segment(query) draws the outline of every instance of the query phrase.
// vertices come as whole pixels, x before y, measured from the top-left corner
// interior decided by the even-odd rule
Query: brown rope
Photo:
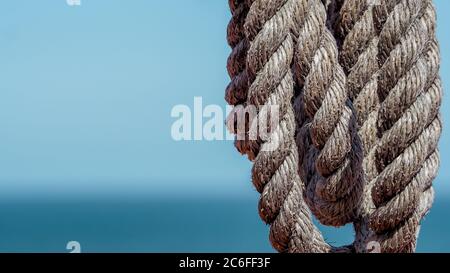
[[[372,184],[371,182],[378,174],[374,164],[374,147],[378,142],[377,129],[376,131],[378,110],[380,106],[377,92],[378,86],[378,81],[377,74],[379,69],[378,60],[378,35],[374,20],[374,7],[370,0],[346,0],[339,3],[335,8],[339,10],[339,14],[336,22],[332,24],[336,32],[335,36],[340,43],[340,61],[347,76],[347,88],[349,96],[353,103],[358,124],[358,134],[362,141],[364,154],[363,164],[365,185],[363,196],[363,201],[359,207],[358,216],[354,224],[356,232],[355,245],[356,252],[365,252],[368,248],[369,238],[373,237],[373,234],[367,223],[367,219],[370,215],[373,204],[370,191]]]
[[[374,242],[379,244],[382,252],[414,252],[421,219],[428,213],[434,198],[432,183],[437,174],[439,163],[437,147],[441,132],[439,112],[442,98],[442,90],[439,74],[439,50],[435,35],[435,12],[431,0],[383,0],[381,4],[367,0],[235,0],[229,2],[233,16],[228,28],[228,40],[232,50],[228,63],[228,70],[232,80],[226,91],[226,100],[233,105],[253,105],[259,107],[255,120],[246,117],[244,130],[237,130],[235,111],[229,119],[233,133],[242,134],[235,147],[254,161],[252,180],[261,197],[259,206],[261,218],[271,226],[270,238],[273,245],[279,252],[309,252],[348,251],[367,252]],[[325,225],[340,226],[350,222],[354,223],[356,234],[354,246],[335,248],[328,245],[312,222],[309,210]],[[259,119],[275,104],[279,107],[279,123],[274,125],[268,139],[249,139],[249,133]]]
[[[238,124],[239,118],[239,110],[245,109],[248,91],[248,79],[246,71],[246,58],[249,45],[244,32],[244,25],[248,10],[248,6],[245,0],[229,0],[229,5],[232,15],[232,17],[228,25],[227,32],[227,36],[228,44],[231,46],[232,50],[227,62],[227,68],[231,81],[226,89],[225,99],[230,105],[237,106],[235,111],[231,112],[228,118],[228,126],[231,132],[238,134],[235,141],[235,146],[241,154],[247,154],[249,151],[249,140],[245,126],[248,126],[248,121],[243,124]],[[239,125],[245,127],[240,129]]]
[[[291,0],[268,1],[262,0],[250,1],[250,8],[245,25],[245,32],[250,45],[247,57],[247,74],[249,78],[249,87],[247,103],[261,107],[280,106],[280,121],[268,141],[257,140],[260,148],[256,155],[252,172],[253,183],[261,195],[259,206],[260,216],[266,223],[271,224],[270,238],[274,248],[281,252],[321,252],[326,251],[330,248],[324,241],[318,229],[313,225],[308,208],[302,199],[303,191],[297,168],[298,154],[294,139],[295,127],[295,118],[291,103],[294,92],[293,76],[291,71],[291,67],[294,51],[294,43],[291,32],[296,23],[295,19],[300,16],[302,8],[299,1]],[[273,149],[275,141],[277,145]]]
[[[386,13],[386,20],[381,27],[378,58],[380,66],[378,92],[381,103],[377,124],[380,140],[375,152],[375,165],[379,173],[375,180],[372,190],[372,198],[376,208],[370,218],[370,226],[381,238],[383,252],[411,252],[415,250],[418,228],[423,212],[419,211],[422,194],[430,188],[437,171],[438,160],[437,147],[441,132],[441,122],[439,116],[439,109],[442,93],[438,72],[439,68],[439,53],[435,35],[435,12],[431,0],[404,0],[397,3],[391,10],[381,10],[380,13]]]
[[[338,52],[335,40],[327,26],[327,19],[325,7],[320,0],[303,0],[307,9],[304,17],[304,21],[299,30],[295,63],[297,82],[300,93],[295,101],[299,132],[296,136],[300,154],[305,155],[299,162],[307,189],[306,197],[309,205],[314,214],[322,224],[336,226],[340,226],[352,221],[361,196],[363,183],[361,166],[362,154],[362,149],[360,141],[356,133],[357,126],[352,104],[348,97],[346,89],[346,77],[338,61]]]

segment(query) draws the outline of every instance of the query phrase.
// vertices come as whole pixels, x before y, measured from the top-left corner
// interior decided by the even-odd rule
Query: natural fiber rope
[[[232,51],[228,59],[227,68],[231,81],[226,89],[225,100],[231,105],[245,107],[248,91],[248,79],[246,71],[246,58],[249,45],[244,32],[244,25],[248,10],[248,6],[245,0],[229,0],[229,5],[232,15],[232,17],[228,25],[227,32],[227,37],[228,43],[231,47]],[[233,133],[238,134],[235,141],[235,146],[240,153],[245,154],[249,153],[248,142],[248,137],[245,132],[249,131],[244,128],[238,131],[238,116],[237,110],[231,112],[228,118],[228,127]],[[244,126],[248,126],[247,122]],[[242,109],[238,107],[235,109]]]
[[[381,239],[382,252],[411,252],[415,250],[419,223],[424,213],[419,209],[423,192],[428,190],[437,173],[439,159],[437,145],[441,132],[441,123],[439,114],[442,92],[438,74],[439,66],[439,53],[435,35],[435,12],[431,0],[403,0],[393,1],[387,6],[377,6],[378,14],[387,14],[378,18],[388,18],[381,26],[378,61],[381,67],[378,80],[378,93],[381,103],[378,118],[378,129],[380,140],[375,152],[375,165],[379,174],[375,179],[372,191],[372,198],[376,208],[370,218],[370,226]]]
[[[370,215],[373,204],[371,196],[371,181],[376,177],[377,173],[374,162],[374,148],[378,141],[377,130],[376,131],[378,110],[380,106],[377,92],[378,86],[378,81],[377,74],[379,69],[378,60],[378,33],[374,21],[373,1],[367,0],[343,0],[334,7],[338,10],[338,16],[337,21],[332,25],[336,32],[335,36],[340,44],[340,61],[347,76],[347,88],[349,96],[353,103],[358,122],[358,132],[363,144],[364,156],[363,164],[365,185],[363,196],[363,201],[360,206],[357,219],[355,219],[355,229],[356,233],[355,244],[355,248],[357,252],[365,252],[367,249],[368,238],[372,238],[372,233],[366,220]]]
[[[362,147],[356,132],[357,126],[351,103],[346,90],[346,77],[338,61],[338,52],[335,40],[327,26],[327,17],[325,8],[321,0],[302,0],[306,9],[304,19],[299,31],[296,54],[296,75],[299,93],[295,103],[299,130],[297,140],[300,155],[304,155],[299,162],[302,175],[307,187],[306,198],[311,209],[320,222],[325,225],[340,226],[352,221],[362,193],[362,171],[361,167],[362,153]]]
[[[436,146],[440,133],[440,124],[435,128],[434,135],[435,142],[431,141],[430,150],[423,149],[422,156],[428,157],[424,167],[410,168],[411,178],[401,178],[399,183],[391,178],[383,191],[373,187],[386,181],[384,172],[379,167],[380,157],[373,158],[380,155],[379,151],[383,149],[388,153],[392,152],[387,171],[394,171],[396,175],[401,175],[404,169],[400,160],[396,161],[398,165],[391,164],[393,158],[408,150],[407,148],[420,133],[426,125],[436,118],[441,100],[441,89],[437,78],[439,58],[433,30],[435,24],[431,2],[416,3],[412,1],[388,1],[383,5],[376,5],[374,10],[370,2],[347,0],[341,5],[340,18],[337,27],[340,38],[344,38],[341,50],[341,62],[349,74],[349,82],[354,75],[356,81],[368,81],[359,97],[353,98],[359,119],[360,135],[364,142],[365,152],[364,166],[367,183],[363,202],[360,211],[360,219],[355,223],[356,235],[355,247],[357,252],[366,252],[369,241],[378,241],[381,245],[381,252],[414,252],[419,222],[431,206],[434,194],[430,184],[436,175],[439,162]],[[419,67],[422,78],[429,78],[421,81],[425,83],[414,92],[420,92],[420,88],[425,91],[425,95],[407,94],[416,81],[420,81],[420,77],[410,76],[409,81],[402,78],[408,73],[395,70],[395,65],[402,56],[407,56],[408,49],[393,50],[397,43],[405,48],[417,46],[421,42],[428,52],[428,65]],[[417,5],[421,3],[424,10],[422,20],[414,26],[412,18],[406,19],[416,8],[417,18],[421,7]],[[382,136],[378,146],[372,145],[376,142],[374,121],[389,127],[381,127],[378,133]],[[379,107],[371,102],[377,102],[377,97],[383,101],[377,117],[370,118],[373,113],[377,113]],[[373,76],[377,68],[384,66],[379,72],[376,82]],[[423,27],[422,32],[412,32],[414,27]],[[360,120],[365,117],[369,117],[366,127]],[[389,97],[382,94],[394,90]],[[374,212],[372,200],[378,206]],[[413,68],[414,60],[408,60]],[[411,40],[401,41],[404,36]],[[358,50],[365,49],[370,55]],[[417,160],[423,163],[419,156],[415,156]],[[368,87],[373,90],[366,94]],[[378,33],[382,41],[378,43]],[[371,108],[376,111],[363,111]],[[406,87],[399,86],[395,89],[402,82]],[[382,93],[373,92],[375,88]],[[408,72],[409,66],[403,69]],[[363,108],[359,107],[359,99]],[[377,58],[379,63],[373,63]],[[369,97],[365,95],[376,94]],[[393,65],[389,66],[389,60]],[[349,90],[353,89],[349,84]],[[379,55],[377,49],[381,50]]]
[[[233,51],[229,58],[228,69],[232,81],[227,90],[226,100],[233,105],[259,105],[259,117],[272,105],[279,105],[281,118],[268,140],[248,140],[248,129],[257,121],[247,120],[244,129],[245,140],[236,140],[236,147],[254,161],[252,180],[261,195],[259,207],[261,218],[271,226],[271,242],[279,252],[307,252],[348,251],[366,252],[371,242],[380,242],[381,252],[411,252],[415,250],[420,221],[431,207],[434,197],[432,182],[437,173],[439,162],[437,146],[441,131],[439,112],[442,96],[442,90],[439,75],[439,53],[435,35],[435,12],[430,0],[386,0],[380,5],[370,0],[237,0],[229,2],[233,16],[228,29],[228,39]],[[306,198],[307,204],[319,221],[326,225],[339,226],[354,220],[356,239],[353,247],[334,248],[325,243],[319,231],[313,224],[302,196]],[[290,100],[294,97],[294,76],[295,80],[295,117]],[[234,117],[231,128],[236,132],[236,122]]]
[[[313,225],[308,208],[302,199],[303,191],[297,168],[298,156],[294,139],[295,127],[295,118],[291,103],[294,92],[293,76],[291,70],[294,47],[291,31],[302,8],[297,0],[280,0],[276,1],[256,0],[250,2],[250,8],[245,25],[245,32],[250,45],[247,57],[247,74],[250,80],[247,103],[262,108],[278,104],[281,118],[268,141],[258,141],[260,149],[255,158],[252,173],[253,184],[261,194],[259,205],[260,216],[266,223],[271,224],[270,238],[273,246],[280,252],[321,252],[328,251],[330,247],[326,244],[317,228]],[[276,149],[271,149],[276,141],[278,145]]]
[[[246,101],[248,88],[248,80],[245,72],[246,57],[248,49],[248,43],[246,39],[243,26],[247,15],[248,9],[247,5],[244,0],[229,0],[229,6],[232,13],[232,18],[228,24],[227,35],[228,44],[232,47],[232,51],[228,59],[227,66],[228,72],[231,78],[231,83],[227,86],[225,98],[230,105],[238,105],[243,103]]]

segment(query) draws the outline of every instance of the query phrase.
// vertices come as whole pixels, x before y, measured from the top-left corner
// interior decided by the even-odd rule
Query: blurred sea
[[[256,208],[257,200],[256,196],[249,198],[179,198],[171,199],[166,196],[147,200],[143,198],[100,198],[96,200],[70,198],[69,200],[41,199],[23,201],[5,200],[0,203],[0,252],[68,252],[65,245],[70,241],[78,241],[81,245],[81,252],[273,252],[268,240],[268,229],[259,219]],[[423,223],[418,248],[418,252],[450,252],[450,220],[449,215],[450,201],[438,200],[429,215]],[[329,242],[339,245],[350,243],[353,237],[352,227],[348,226],[340,229],[323,228],[324,235]]]

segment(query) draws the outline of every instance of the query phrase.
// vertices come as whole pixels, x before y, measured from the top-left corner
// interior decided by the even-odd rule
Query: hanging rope
[[[264,109],[275,105],[279,107],[280,122],[276,126],[268,141],[258,140],[260,148],[255,158],[252,173],[253,184],[261,194],[259,205],[260,216],[266,223],[271,224],[270,237],[273,247],[281,252],[321,252],[328,251],[329,247],[324,241],[318,229],[313,225],[308,208],[303,200],[302,187],[297,168],[298,156],[294,139],[295,125],[295,118],[291,104],[291,100],[294,94],[291,67],[294,50],[294,44],[291,33],[292,27],[296,24],[295,20],[301,11],[300,1],[290,0],[270,1],[256,0],[251,2],[245,25],[245,32],[250,45],[247,57],[247,73],[249,80],[248,104],[258,106],[260,115]]]
[[[246,57],[248,49],[248,45],[244,31],[244,25],[248,10],[247,3],[243,0],[229,0],[229,6],[232,13],[232,18],[228,24],[227,35],[228,44],[232,47],[232,51],[228,59],[227,66],[231,81],[226,90],[225,100],[231,105],[237,105],[245,103],[247,98],[248,82],[245,71],[246,66]]]
[[[241,154],[245,154],[249,153],[247,132],[246,128],[238,128],[239,113],[237,111],[245,107],[248,90],[248,78],[246,72],[246,60],[248,48],[249,45],[244,32],[244,25],[248,10],[248,6],[245,0],[229,0],[229,5],[232,15],[232,17],[228,25],[227,34],[228,43],[232,49],[232,51],[227,62],[227,68],[231,81],[226,89],[225,100],[231,105],[235,106],[236,111],[232,111],[227,119],[228,126],[229,130],[235,134],[238,134],[235,141],[235,146]],[[247,122],[240,126],[248,126]]]
[[[381,101],[377,124],[380,140],[375,153],[375,165],[379,173],[375,180],[372,190],[372,198],[376,208],[370,218],[370,226],[382,239],[382,250],[386,252],[413,252],[415,248],[419,223],[424,212],[419,210],[423,192],[428,190],[437,172],[439,158],[437,148],[441,132],[441,123],[438,112],[441,101],[441,87],[438,75],[439,65],[439,55],[437,43],[435,39],[435,10],[430,0],[404,0],[390,2],[398,2],[391,10],[378,7],[387,19],[381,27],[378,58],[380,66],[378,93]]]
[[[296,110],[300,129],[297,138],[300,153],[306,156],[300,162],[306,184],[308,204],[315,215],[322,224],[336,226],[340,226],[352,221],[362,193],[362,171],[361,167],[362,153],[362,147],[356,131],[357,127],[356,121],[346,89],[346,77],[338,61],[338,52],[335,40],[327,26],[327,17],[325,8],[321,0],[303,0],[307,9],[302,26],[299,30],[296,54],[296,70],[297,82],[300,92],[296,102]]]
[[[368,225],[367,220],[374,205],[372,201],[371,194],[372,181],[378,173],[374,163],[374,148],[378,141],[376,126],[379,107],[379,100],[377,92],[378,86],[377,74],[379,69],[378,60],[378,33],[375,25],[374,18],[373,1],[349,0],[345,0],[334,7],[339,11],[337,21],[332,24],[336,32],[335,36],[340,44],[340,61],[347,76],[347,89],[349,96],[353,103],[358,123],[358,132],[363,144],[364,158],[363,163],[365,186],[363,196],[363,201],[360,206],[357,218],[354,223],[356,232],[355,245],[356,252],[365,252],[369,250],[368,244],[374,235]]]
[[[435,34],[435,11],[431,0],[385,0],[382,4],[369,0],[235,0],[229,2],[233,17],[228,28],[228,40],[232,50],[228,63],[228,70],[232,81],[227,89],[226,100],[233,105],[254,105],[258,107],[257,118],[245,120],[244,140],[236,140],[236,148],[255,162],[252,171],[253,184],[261,194],[259,209],[261,218],[271,226],[270,237],[273,247],[281,252],[370,252],[369,246],[374,242],[379,243],[382,252],[411,252],[415,251],[420,222],[432,206],[434,195],[432,183],[437,174],[439,163],[437,145],[441,132],[439,110],[442,98],[442,89],[439,76],[439,52]],[[328,245],[312,222],[309,210],[325,225],[340,226],[350,222],[354,222],[356,237],[353,246],[338,248]],[[268,139],[249,139],[249,132],[270,107],[279,106],[279,123],[274,125]],[[235,111],[229,120],[233,132],[237,134]]]

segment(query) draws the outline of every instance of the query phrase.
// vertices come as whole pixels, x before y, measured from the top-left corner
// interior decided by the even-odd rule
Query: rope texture
[[[237,135],[235,141],[235,148],[242,154],[247,154],[249,151],[249,139],[247,134],[246,125],[248,128],[248,122],[246,122],[245,117],[239,116],[245,107],[248,93],[248,79],[246,71],[246,58],[249,45],[244,30],[244,25],[248,10],[248,6],[245,0],[229,0],[229,5],[232,15],[232,17],[228,25],[227,32],[227,39],[232,51],[227,62],[227,68],[231,81],[226,89],[225,96],[225,100],[231,105],[235,106],[234,110],[229,115],[227,119],[227,124],[230,131]],[[245,121],[240,125],[238,122],[241,117]]]
[[[232,50],[228,63],[228,70],[232,80],[226,91],[226,100],[233,105],[258,105],[258,115],[255,121],[245,119],[244,141],[236,140],[236,148],[255,162],[252,171],[253,184],[261,194],[259,209],[261,218],[271,226],[270,238],[274,248],[281,252],[370,252],[371,242],[378,242],[382,252],[414,252],[421,221],[431,208],[434,197],[432,182],[437,174],[439,163],[438,143],[442,128],[439,112],[442,99],[442,90],[439,74],[439,50],[435,35],[435,11],[431,0],[385,0],[380,2],[369,0],[231,0],[230,6],[233,16],[228,28],[228,40]],[[338,248],[328,245],[311,221],[310,210],[322,224],[338,227],[353,221],[356,233],[354,245]],[[248,140],[248,130],[273,105],[278,105],[280,117],[268,140]],[[232,113],[232,128],[236,134],[236,113]]]
[[[420,220],[425,212],[421,208],[422,199],[429,200],[426,196],[437,173],[439,158],[437,147],[442,128],[439,114],[442,92],[439,74],[439,52],[435,34],[435,11],[431,0],[396,0],[377,7],[380,18],[386,18],[380,28],[379,54],[378,59],[380,67],[378,93],[381,103],[378,116],[377,127],[380,140],[375,152],[375,163],[378,173],[371,190],[373,201],[376,209],[369,218],[370,227],[381,239],[382,250],[386,252],[414,252]]]
[[[253,184],[261,195],[259,205],[259,212],[262,219],[271,226],[270,239],[274,248],[281,252],[326,252],[332,249],[324,240],[318,229],[313,225],[309,210],[302,197],[303,188],[297,171],[298,154],[294,139],[295,127],[295,117],[292,109],[291,100],[294,94],[293,76],[291,70],[294,46],[291,30],[295,24],[296,15],[301,7],[296,0],[284,1],[269,1],[258,0],[245,2],[237,1],[232,4],[248,5],[249,10],[241,30],[233,32],[244,32],[249,45],[245,65],[245,74],[248,79],[248,89],[247,104],[258,106],[259,111],[258,115],[262,115],[263,111],[273,105],[279,106],[280,121],[266,142],[260,139],[248,141],[244,150],[254,162],[252,174]],[[226,92],[228,94],[237,92]]]
[[[295,104],[299,131],[297,135],[297,142],[300,154],[305,155],[299,162],[303,178],[306,183],[306,200],[314,214],[323,225],[341,226],[352,221],[361,196],[363,183],[361,166],[362,156],[361,142],[357,135],[357,126],[352,104],[348,97],[346,89],[346,77],[338,61],[338,51],[335,39],[327,26],[327,15],[324,4],[319,0],[302,0],[307,8],[302,26],[300,27],[296,53],[295,68],[299,94],[296,99]]]

